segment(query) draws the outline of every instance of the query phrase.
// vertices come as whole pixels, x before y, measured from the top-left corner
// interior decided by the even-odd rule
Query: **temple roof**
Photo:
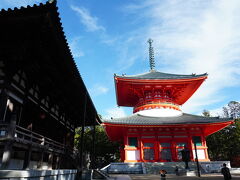
[[[233,121],[233,119],[227,118],[212,117],[208,117],[193,115],[184,113],[180,116],[172,117],[154,117],[144,116],[137,113],[133,114],[133,115],[121,118],[103,119],[102,120],[103,123],[129,125],[168,125],[187,124],[200,124],[217,123],[224,122]]]
[[[196,78],[203,77],[207,76],[207,73],[197,75],[195,74],[188,75],[174,74],[164,73],[157,71],[151,71],[146,73],[135,75],[124,75],[120,76],[116,75],[115,77],[123,78],[128,79],[192,79]]]
[[[55,1],[43,3],[36,5],[11,9],[10,8],[6,10],[2,9],[0,11],[0,16],[1,32],[0,37],[1,41],[0,46],[0,56],[4,61],[7,75],[14,74],[17,69],[23,69],[30,83],[27,85],[31,86],[37,84],[43,93],[42,97],[48,96],[52,99],[59,105],[63,112],[68,113],[76,123],[77,126],[82,125],[84,114],[86,108],[85,118],[87,119],[85,123],[87,125],[91,125],[95,122],[95,118],[99,119],[98,115],[93,103],[75,63],[62,27],[61,19],[58,12],[58,8]]]
[[[144,96],[144,91],[159,90],[166,88],[172,89],[173,94],[172,95],[173,103],[180,105],[184,104],[194,93],[199,87],[207,77],[207,73],[202,74],[198,75],[193,74],[191,75],[183,75],[163,73],[153,70],[150,72],[138,75],[134,75],[130,76],[124,75],[121,76],[115,75],[114,80],[115,78],[115,86],[116,90],[117,104],[120,106],[134,107],[138,102],[140,97]]]

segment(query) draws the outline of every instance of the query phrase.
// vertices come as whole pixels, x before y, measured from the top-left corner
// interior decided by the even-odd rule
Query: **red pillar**
[[[142,135],[140,134],[138,138],[138,143],[139,157],[139,161],[142,162],[143,160],[143,156],[142,153],[143,155],[142,150],[142,137],[141,139]]]
[[[123,153],[124,161],[125,162],[127,157],[126,154],[126,147],[128,143],[126,134],[124,137],[124,146],[123,148],[124,154]]]

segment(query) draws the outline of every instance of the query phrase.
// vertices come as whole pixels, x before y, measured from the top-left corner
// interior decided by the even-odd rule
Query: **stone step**
[[[185,163],[181,162],[157,162],[155,163],[144,163],[145,168],[146,170],[146,174],[158,174],[161,169],[162,169],[166,170],[168,174],[173,174],[177,173],[175,171],[177,165],[178,167],[179,172],[185,172]],[[191,170],[196,170],[196,163],[192,162],[189,162],[189,166]]]
[[[111,163],[111,164],[101,169],[102,170],[110,174],[143,174],[144,172],[143,173],[143,168],[142,163]]]
[[[167,171],[168,174],[176,174],[175,170],[177,165],[180,174],[188,173],[185,169],[185,163],[183,162],[162,162],[144,163],[138,162],[140,163],[112,163],[105,167],[100,170],[102,170],[108,173],[113,174],[159,174],[159,171],[163,169]],[[230,162],[228,161],[214,161],[212,162],[200,162],[200,169],[201,173],[207,173],[220,172],[222,163],[226,163],[230,169]],[[197,167],[196,162],[189,162],[189,174],[193,174],[197,172]]]

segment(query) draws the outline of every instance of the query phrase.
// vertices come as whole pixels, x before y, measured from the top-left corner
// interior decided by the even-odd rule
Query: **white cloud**
[[[99,84],[95,84],[93,88],[90,89],[90,93],[92,96],[96,96],[104,94],[105,94],[110,90],[108,88],[104,86]]]
[[[227,87],[239,86],[240,64],[240,1],[236,0],[229,1],[225,0],[212,1],[206,0],[199,1],[193,0],[186,1],[184,0],[163,1],[153,0],[153,1],[135,5],[128,6],[127,10],[135,16],[140,16],[149,22],[142,31],[146,31],[142,35],[142,41],[150,37],[154,38],[154,49],[156,53],[156,68],[165,66],[160,70],[165,72],[187,74],[196,73],[198,74],[207,72],[209,77],[187,103],[182,107],[185,112],[197,113],[203,110],[208,105],[223,101],[226,95],[220,94],[220,91]]]
[[[122,108],[118,107],[113,107],[115,108],[111,108],[106,110],[106,113],[103,117],[103,118],[108,119],[112,118],[110,117],[116,118],[125,117],[127,116],[125,112]]]
[[[104,31],[105,29],[104,27],[98,24],[98,18],[91,15],[89,11],[85,8],[84,7],[80,7],[74,6],[72,4],[71,8],[74,12],[75,11],[80,18],[81,23],[86,26],[86,27],[88,31],[93,31],[91,32],[95,31],[102,30]]]
[[[72,39],[71,39],[69,43],[70,48],[74,58],[78,58],[84,56],[84,54],[80,47],[79,42],[81,38],[82,37],[76,37]]]
[[[224,115],[222,106],[221,108],[217,108],[215,109],[209,110],[211,116],[215,117],[220,116],[218,117],[223,117]]]

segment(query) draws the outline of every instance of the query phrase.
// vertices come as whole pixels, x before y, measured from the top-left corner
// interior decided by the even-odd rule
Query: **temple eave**
[[[190,123],[183,124],[179,123],[180,124],[174,123],[176,124],[150,124],[152,125],[146,124],[121,124],[110,122],[112,123],[106,122],[104,122],[100,125],[104,126],[108,136],[112,141],[121,141],[125,133],[129,128],[131,129],[133,128],[138,130],[134,133],[144,133],[143,128],[150,129],[151,129],[156,133],[161,132],[157,130],[162,127],[164,133],[164,127],[166,129],[167,129],[172,132],[173,132],[172,134],[173,136],[174,134],[173,130],[174,131],[176,128],[179,129],[185,128],[185,132],[188,133],[195,130],[193,128],[200,129],[204,136],[207,136],[216,132],[234,123],[234,120],[230,119],[228,121],[218,122],[192,123],[194,122]]]
[[[228,126],[229,125],[234,123],[234,121],[225,121],[227,122],[222,122],[206,123],[188,123],[184,124],[180,123],[176,124],[146,124],[148,123],[144,124],[126,124],[110,123],[102,123],[103,126],[107,126],[124,127],[190,127],[194,126],[198,127],[201,126],[203,127],[211,125],[225,125],[224,127]]]
[[[141,81],[145,82],[150,80],[151,81],[157,81],[162,80],[163,82],[170,81],[175,81],[190,80],[202,79],[206,79],[208,75],[207,73],[196,75],[197,74],[185,75],[175,74],[163,73],[155,70],[146,73],[135,75],[125,75],[119,76],[121,75],[116,75],[114,76],[115,80],[132,81]]]

